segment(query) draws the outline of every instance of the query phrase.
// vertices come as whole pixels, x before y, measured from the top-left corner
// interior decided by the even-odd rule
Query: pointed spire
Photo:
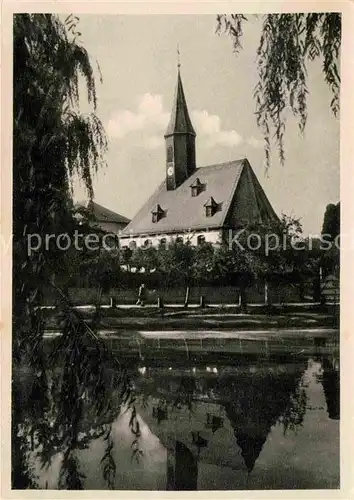
[[[173,107],[170,120],[165,134],[165,138],[172,135],[177,134],[188,134],[196,136],[196,134],[189,116],[187,105],[185,97],[181,78],[180,73],[179,48],[177,52],[178,56],[178,70],[177,83],[176,87]]]

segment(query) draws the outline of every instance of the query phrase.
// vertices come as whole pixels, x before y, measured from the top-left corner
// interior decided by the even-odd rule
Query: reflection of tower
[[[328,358],[323,358],[322,363],[323,372],[322,379],[322,383],[325,395],[327,405],[327,409],[328,415],[330,419],[338,420],[340,417],[340,384],[339,371],[335,367],[335,363],[331,363]]]
[[[174,451],[169,450],[168,453],[167,478],[167,490],[197,490],[198,470],[198,466],[197,459],[189,449],[189,448],[179,441],[176,441]]]
[[[296,418],[295,426],[301,422],[297,400],[295,396],[302,375],[307,365],[304,359],[288,365],[278,367],[273,365],[270,369],[262,364],[251,371],[246,365],[243,369],[224,370],[218,366],[218,376],[190,376],[183,367],[172,370],[157,370],[155,376],[148,379],[140,377],[135,389],[139,392],[148,392],[155,410],[148,406],[139,410],[146,423],[168,451],[168,489],[183,489],[176,485],[176,470],[180,471],[180,478],[187,476],[186,481],[196,481],[196,468],[193,461],[214,464],[220,466],[224,464],[251,472],[273,426],[286,414],[291,414],[291,419]],[[161,425],[162,420],[157,408],[166,408],[161,399],[168,407],[168,419]],[[218,433],[220,428],[224,428],[224,432],[220,433],[220,441],[211,433]],[[174,447],[177,440],[181,445]]]

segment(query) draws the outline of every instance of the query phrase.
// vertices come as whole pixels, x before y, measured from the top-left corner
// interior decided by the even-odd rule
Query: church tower
[[[167,190],[173,190],[179,187],[196,169],[195,146],[195,140],[196,134],[190,119],[187,106],[180,74],[179,63],[176,89],[171,117],[165,134],[166,154],[166,182]]]

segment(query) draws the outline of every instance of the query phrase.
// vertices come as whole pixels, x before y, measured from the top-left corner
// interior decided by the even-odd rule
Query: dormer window
[[[155,223],[156,223],[164,216],[165,212],[158,203],[156,205],[151,212],[152,214],[152,222]]]
[[[205,184],[202,183],[199,178],[196,178],[194,182],[190,185],[191,189],[191,193],[192,197],[194,197],[198,196],[201,192],[205,190]]]
[[[206,203],[204,205],[205,209],[205,213],[206,217],[211,217],[215,214],[218,205],[213,198],[214,197],[210,197]]]

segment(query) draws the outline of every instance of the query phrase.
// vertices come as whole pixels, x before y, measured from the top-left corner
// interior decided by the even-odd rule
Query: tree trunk
[[[241,287],[240,290],[240,310],[243,312],[247,312],[247,302],[246,287]]]
[[[320,302],[321,300],[321,283],[319,277],[315,277],[313,284],[313,298],[314,302]]]
[[[269,292],[269,285],[267,281],[265,281],[264,288],[264,302],[266,306],[271,306],[272,301],[271,300],[271,296]]]
[[[184,304],[184,307],[187,308],[189,304],[190,287],[191,286],[187,286],[186,289]]]
[[[305,300],[305,286],[302,280],[299,284],[298,291],[299,289],[299,297],[301,302],[304,302]]]

